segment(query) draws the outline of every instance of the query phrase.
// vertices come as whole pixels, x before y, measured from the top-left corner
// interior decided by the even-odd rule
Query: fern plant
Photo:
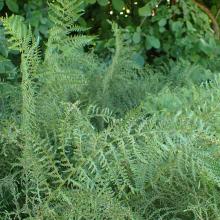
[[[86,87],[86,92],[88,93],[89,103],[93,103],[94,97],[98,105],[103,107],[107,107],[113,111],[116,115],[122,117],[126,112],[139,105],[145,96],[148,88],[146,88],[146,83],[148,76],[152,71],[152,69],[146,69],[145,72],[135,62],[131,60],[132,52],[132,48],[125,47],[122,38],[120,31],[116,24],[113,24],[113,29],[115,36],[115,53],[110,64],[105,66],[103,72],[97,76],[97,81],[90,78],[88,87]],[[91,77],[95,77],[92,74]]]
[[[9,119],[14,121],[15,126],[4,123],[4,132],[0,137],[0,154],[9,147],[14,146],[9,154],[16,152],[15,162],[10,169],[0,173],[0,204],[4,204],[0,211],[1,219],[122,219],[185,219],[219,219],[220,207],[219,193],[220,177],[219,165],[220,123],[219,76],[214,77],[200,85],[190,82],[191,73],[188,79],[189,83],[183,83],[182,77],[178,77],[178,88],[169,82],[163,74],[153,75],[149,69],[142,70],[129,60],[129,48],[124,47],[118,28],[114,27],[117,48],[110,64],[105,64],[92,53],[85,52],[85,46],[91,43],[92,37],[79,34],[85,29],[74,25],[81,14],[81,1],[58,0],[50,4],[50,16],[54,25],[50,32],[45,55],[40,55],[38,41],[17,16],[3,19],[8,34],[12,36],[11,47],[19,49],[21,53],[21,62],[22,82],[21,86],[22,102],[19,114],[9,114]],[[182,64],[175,64],[185,75]],[[16,30],[18,24],[24,31]],[[155,84],[161,85],[154,89]]]

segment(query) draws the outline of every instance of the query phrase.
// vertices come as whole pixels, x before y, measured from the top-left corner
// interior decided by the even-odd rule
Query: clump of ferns
[[[71,218],[100,219],[104,218],[123,219],[153,219],[157,218],[166,219],[174,218],[191,219],[216,219],[219,214],[219,202],[217,197],[219,193],[219,131],[218,127],[219,113],[219,78],[211,85],[195,87],[189,93],[185,87],[174,95],[172,90],[164,90],[156,96],[150,95],[146,100],[146,104],[126,114],[123,119],[115,119],[108,109],[101,110],[93,106],[81,108],[80,104],[67,102],[61,89],[62,75],[54,80],[53,74],[67,73],[75,76],[69,78],[74,81],[74,77],[78,77],[74,84],[78,94],[84,91],[84,85],[88,85],[86,76],[82,76],[82,68],[74,72],[67,66],[65,70],[61,63],[67,60],[70,64],[74,59],[69,54],[73,53],[82,60],[85,56],[74,47],[75,43],[73,39],[68,39],[74,46],[68,49],[65,45],[57,45],[56,37],[65,37],[61,33],[65,28],[59,26],[59,20],[63,17],[57,17],[58,28],[54,27],[51,40],[48,41],[48,47],[43,65],[39,56],[37,42],[27,36],[18,39],[21,43],[23,80],[22,85],[22,94],[23,99],[21,128],[23,140],[22,155],[18,164],[22,167],[20,176],[23,202],[10,214],[21,218],[28,217],[37,219],[42,218],[53,219],[61,216],[65,219]],[[113,59],[108,74],[103,76],[99,91],[108,99],[109,105],[104,101],[98,100],[102,107],[109,106],[111,110],[119,108],[111,100],[110,87],[116,70],[125,71],[124,67],[114,69],[118,61]],[[90,120],[97,117],[109,123],[108,127],[97,132]],[[43,84],[38,94],[35,84],[34,77],[41,70],[46,70],[40,77]],[[69,6],[74,3],[64,0],[59,0],[56,10],[61,6],[72,12],[65,4]],[[54,85],[60,85],[57,90],[48,89]],[[156,102],[152,106],[151,98],[155,98]],[[46,101],[42,103],[41,94]],[[50,119],[46,116],[53,113]],[[76,68],[81,65],[76,62]],[[57,65],[51,67],[52,62]],[[53,92],[61,90],[59,94]],[[95,63],[94,70],[98,67]],[[47,123],[54,120],[53,124]],[[146,117],[150,113],[152,117]],[[66,214],[61,211],[67,210]]]

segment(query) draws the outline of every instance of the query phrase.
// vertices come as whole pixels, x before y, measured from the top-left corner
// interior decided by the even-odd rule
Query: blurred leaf
[[[88,4],[93,4],[97,1],[95,0],[85,0],[85,3]]]
[[[141,36],[140,32],[135,32],[133,35],[133,41],[136,45],[137,44],[141,41]]]
[[[4,78],[9,79],[13,79],[15,77],[16,71],[15,67],[12,62],[8,59],[7,59],[4,57],[0,56],[0,79]]]
[[[108,4],[108,0],[98,0],[96,1],[100,4],[98,5],[104,6]]]
[[[13,12],[17,13],[19,11],[19,7],[17,1],[18,0],[6,0],[6,4],[9,9]]]
[[[140,16],[150,16],[151,14],[151,7],[150,9],[149,4],[147,4],[143,7],[141,9],[140,7],[138,11]]]
[[[9,56],[8,55],[8,52],[7,43],[4,32],[4,29],[2,28],[0,28],[0,54],[4,56],[5,57]]]
[[[167,21],[166,19],[161,19],[158,23],[160,27],[162,27],[166,25]]]
[[[181,32],[182,26],[183,28],[183,23],[180,21],[175,21],[177,22],[172,22],[171,27],[174,32]]]
[[[125,5],[123,0],[112,0],[113,7],[118,11],[119,11],[123,10],[123,8]]]
[[[160,47],[160,43],[159,39],[154,36],[149,36],[148,34],[147,38],[147,42],[146,43],[148,48],[149,46],[149,50],[151,48],[154,48],[159,49]]]
[[[35,10],[34,12],[33,10],[33,14],[32,12],[30,19],[29,17],[29,21],[31,25],[32,26],[36,27],[39,26],[40,20],[41,22],[42,14],[40,10]]]
[[[4,6],[4,0],[0,0],[0,12]]]
[[[145,61],[144,57],[140,54],[138,53],[134,53],[132,57],[132,58],[138,65],[143,66],[144,66],[145,62]]]

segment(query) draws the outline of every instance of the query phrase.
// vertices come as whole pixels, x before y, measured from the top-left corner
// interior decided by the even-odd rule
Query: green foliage
[[[31,26],[33,30],[35,36],[40,39],[44,39],[48,37],[48,28],[52,25],[48,18],[47,6],[47,2],[43,0],[34,1],[32,0],[19,1],[15,0],[2,0],[0,3],[0,12],[4,17],[6,13],[7,14],[16,13],[17,21],[20,20],[25,21],[26,24]],[[3,57],[1,57],[0,71],[1,79],[14,82],[20,80],[20,73],[14,70],[17,68],[15,67],[20,65],[20,60],[18,56],[18,52],[16,50],[12,50],[8,47],[7,36],[3,29],[0,25],[0,38],[1,39],[0,46],[0,52]],[[17,28],[21,28],[17,22],[17,25],[15,20],[14,32]]]
[[[0,98],[0,155],[2,159],[0,163],[0,218],[5,219],[89,219],[184,219],[219,219],[220,207],[219,193],[220,177],[219,164],[220,126],[220,75],[199,64],[192,65],[190,61],[180,60],[176,62],[172,61],[156,69],[151,66],[141,67],[133,47],[129,47],[123,37],[123,32],[116,24],[112,24],[115,42],[114,50],[109,62],[105,62],[92,52],[88,52],[88,47],[93,44],[94,37],[83,34],[86,29],[80,25],[80,17],[83,11],[83,2],[79,0],[57,0],[49,4],[49,17],[54,26],[49,29],[45,52],[40,52],[40,43],[21,16],[6,17],[2,20],[6,32],[9,37],[8,43],[11,49],[20,51],[22,80],[21,84],[2,83]],[[154,44],[158,46],[158,42],[154,39]],[[136,35],[135,41],[140,41]]]
[[[21,1],[13,0],[1,0],[0,3],[0,11],[3,13],[14,13],[19,14],[25,17],[26,18],[26,22],[30,24],[34,29],[34,33],[37,35],[41,34],[45,36],[47,36],[47,30],[50,25],[50,23],[47,16],[47,2],[44,0],[40,0],[36,1],[30,0]]]
[[[122,26],[125,28],[125,32],[124,37],[130,45],[134,45],[137,51],[145,60],[152,61],[164,60],[164,57],[176,59],[176,58],[183,57],[189,59],[193,62],[200,62],[206,65],[207,64],[206,59],[217,59],[219,48],[219,42],[215,40],[214,34],[208,16],[202,11],[197,6],[192,0],[183,1],[181,0],[174,4],[166,1],[158,1],[153,0],[145,2],[141,1],[134,5],[135,1],[127,2],[126,6],[121,10],[120,14],[113,11],[111,16],[106,8],[106,19],[115,20]],[[96,17],[95,11],[91,16],[93,20],[90,25],[94,24],[101,26],[100,32],[99,33],[105,40],[100,42],[97,49],[102,51],[107,47],[112,44],[112,40],[106,40],[110,35],[108,23]],[[100,10],[100,8],[94,6],[94,10]]]
[[[16,77],[16,72],[15,67],[11,61],[8,57],[9,50],[8,50],[6,37],[5,36],[4,31],[2,27],[0,27],[0,79],[1,81],[6,80],[10,80],[14,81]]]
[[[129,58],[134,54],[133,48],[125,47],[121,35],[121,31],[117,27],[113,27],[114,31],[116,48],[115,47],[115,52],[111,62],[109,65],[103,65],[98,74],[94,74],[90,75],[89,80],[88,86],[84,90],[84,92],[89,99],[89,103],[95,104],[104,108],[108,108],[112,111],[118,116],[122,116],[129,110],[133,108],[138,106],[145,96],[147,91],[146,84],[147,80],[149,80],[148,73],[152,73],[152,70],[146,68],[144,72],[139,64],[133,61]],[[94,82],[94,77],[97,79]]]
[[[148,19],[144,22],[150,22],[149,27],[146,34],[146,46],[148,50],[152,48],[159,49],[159,51],[165,52],[169,57],[185,57],[190,56],[190,59],[194,59],[195,62],[203,56],[213,56],[214,49],[216,46],[214,39],[212,35],[208,18],[203,13],[199,13],[195,6],[189,1],[180,1],[178,5],[171,5],[165,16],[166,5],[159,6],[156,12],[155,11],[156,15],[150,19]],[[144,15],[148,17],[150,15]]]
[[[95,49],[99,56],[109,59],[114,43],[114,37],[111,31],[111,25],[109,25],[109,20],[117,22],[120,26],[124,28],[124,38],[129,46],[135,46],[135,51],[132,56],[134,61],[143,66],[145,63],[152,62],[157,63],[163,61],[169,58],[175,59],[181,57],[185,59],[191,59],[192,62],[200,62],[205,65],[209,65],[208,60],[215,61],[219,53],[219,42],[215,40],[213,31],[211,29],[211,25],[207,15],[197,7],[195,3],[191,0],[185,1],[181,0],[174,4],[170,0],[167,4],[165,0],[158,2],[154,0],[146,1],[143,0],[139,1],[132,0],[132,1],[119,0],[115,1],[97,0],[83,0],[80,8],[87,9],[84,18],[80,17],[79,22],[82,27],[91,27],[90,33],[101,36],[96,42]],[[23,17],[26,24],[31,25],[34,35],[41,40],[43,44],[48,37],[48,29],[53,25],[48,16],[47,1],[43,0],[34,1],[32,0],[19,1],[13,0],[1,0],[0,5],[2,15],[7,14],[16,13]],[[3,30],[0,28],[0,38],[4,40],[0,44],[1,53],[9,62],[1,62],[0,69],[1,74],[4,75],[4,79],[16,80],[20,78],[19,72],[14,72],[15,66],[21,65],[16,52],[8,50]],[[219,21],[219,5],[218,1],[205,1],[199,1],[208,7],[212,12],[214,17]]]

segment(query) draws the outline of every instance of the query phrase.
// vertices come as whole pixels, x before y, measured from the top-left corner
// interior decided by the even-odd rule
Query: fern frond
[[[79,0],[75,0],[71,1],[67,0],[58,0],[53,3],[48,4],[50,8],[49,12],[49,16],[51,20],[56,26],[61,27],[67,29],[67,30],[75,25],[75,23],[82,14],[83,10],[82,11],[83,1]]]
[[[19,51],[23,49],[22,44],[23,46],[24,41],[26,41],[29,37],[30,39],[30,30],[24,22],[24,18],[22,16],[16,15],[11,15],[13,16],[2,18],[1,18],[3,25],[5,29],[5,33],[10,36],[9,40],[9,48],[13,50],[19,50]]]

